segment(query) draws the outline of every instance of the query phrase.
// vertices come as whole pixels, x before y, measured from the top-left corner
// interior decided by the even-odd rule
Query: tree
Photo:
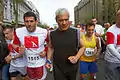
[[[39,27],[47,29],[48,28],[50,27],[45,23],[41,23],[37,25],[39,26]]]
[[[18,25],[18,4],[23,3],[25,1],[23,0],[13,0],[13,7],[15,18],[16,28]]]
[[[4,16],[3,18],[4,14],[4,4],[3,0],[0,0],[0,22],[3,22]]]

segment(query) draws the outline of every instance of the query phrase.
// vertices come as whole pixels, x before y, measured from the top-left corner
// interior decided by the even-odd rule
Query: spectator
[[[9,63],[7,63],[5,59],[9,53],[7,42],[6,43],[5,36],[4,35],[2,25],[3,27],[2,22],[0,22],[0,80],[9,80]]]
[[[101,25],[97,24],[97,19],[96,18],[92,18],[92,23],[95,24],[95,34],[97,37],[101,37],[104,33],[103,28]]]
[[[18,53],[19,51],[18,52],[14,50],[13,45],[14,33],[14,29],[10,26],[8,26],[4,28],[3,31],[5,35],[5,37],[7,41],[9,46],[8,46],[10,53],[6,58],[6,61],[10,61],[10,66],[9,71],[11,79],[12,80],[18,80],[16,78],[19,73],[20,73],[23,79],[24,80],[28,79],[27,78],[26,65],[26,60],[25,55],[21,55],[25,52],[22,52]],[[22,51],[24,51],[23,49]]]

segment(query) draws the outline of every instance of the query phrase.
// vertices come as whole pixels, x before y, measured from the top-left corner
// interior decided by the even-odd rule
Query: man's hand
[[[40,52],[39,56],[40,54],[40,58],[41,56],[42,58],[46,57],[46,51],[41,51],[43,52]]]
[[[46,63],[46,68],[49,70],[53,67],[52,62],[49,60],[47,60]]]
[[[68,59],[72,64],[76,64],[79,58],[78,58],[75,56],[72,56],[68,57]]]
[[[95,36],[100,37],[100,33],[99,35],[96,31]]]
[[[11,59],[12,61],[12,56],[11,55],[7,55],[9,56],[5,57],[5,61],[8,63],[10,63]]]
[[[19,48],[19,52],[20,54],[24,54],[25,50],[25,46],[23,45],[22,44]]]
[[[52,67],[52,64],[46,63],[46,68],[49,69]]]

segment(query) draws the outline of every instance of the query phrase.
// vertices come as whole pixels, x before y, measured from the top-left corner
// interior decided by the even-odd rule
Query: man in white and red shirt
[[[111,26],[107,31],[107,35],[106,33],[107,39],[107,44],[105,56],[106,64],[105,73],[106,71],[105,78],[107,80],[120,80],[120,75],[119,77],[120,73],[120,50],[119,52],[120,48],[120,10],[119,10],[116,15],[116,24]]]
[[[43,29],[39,27],[37,27],[37,23],[38,23],[36,15],[32,12],[26,12],[24,15],[24,21],[25,27],[20,28],[16,29],[14,41],[14,44],[21,44],[25,46],[25,52],[27,59],[27,70],[28,76],[30,79],[31,80],[45,80],[47,74],[45,66],[46,60],[46,52],[45,54],[46,48],[44,46],[45,41],[48,42],[47,34],[47,30],[45,29]]]
[[[9,55],[4,59],[8,62],[9,60],[10,64],[9,72],[10,74],[11,80],[17,80],[18,73],[19,75],[20,73],[23,79],[24,80],[28,79],[27,78],[26,65],[26,59],[23,53],[24,53],[24,48],[22,50],[22,47],[20,48],[23,52],[18,52],[18,50],[15,50],[13,47],[14,32],[14,29],[10,26],[6,26],[8,27],[3,28],[3,31],[8,44],[8,48],[10,52]],[[20,47],[18,46],[16,45],[16,47]],[[14,46],[15,48],[15,45]]]

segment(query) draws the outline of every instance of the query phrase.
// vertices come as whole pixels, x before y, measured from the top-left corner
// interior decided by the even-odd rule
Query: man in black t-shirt
[[[53,56],[53,69],[54,79],[57,80],[76,80],[77,73],[79,66],[78,62],[81,54],[82,54],[82,47],[78,52],[78,41],[81,41],[78,38],[77,29],[74,29],[70,27],[69,20],[69,13],[65,8],[61,8],[56,11],[56,22],[57,22],[59,27],[55,30],[51,32],[50,33],[50,38],[48,47],[47,60],[46,66],[48,69],[52,67],[51,59]]]

